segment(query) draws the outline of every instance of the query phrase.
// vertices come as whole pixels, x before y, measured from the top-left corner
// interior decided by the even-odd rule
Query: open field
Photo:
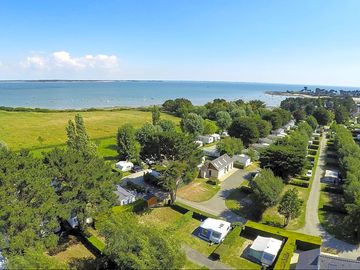
[[[207,179],[203,179],[197,178],[186,186],[182,187],[178,190],[177,195],[178,196],[185,199],[190,201],[199,202],[206,201],[213,197],[220,189],[220,185],[213,185],[206,183]]]
[[[55,145],[60,145],[65,143],[66,139],[66,134],[65,130],[68,120],[73,119],[77,112],[51,112],[47,113],[33,112],[14,112],[0,111],[0,140],[4,141],[8,146],[14,150],[18,150],[22,148],[37,148]],[[87,129],[91,139],[95,140],[101,138],[115,137],[118,127],[126,123],[131,123],[137,128],[141,126],[146,122],[151,122],[151,112],[140,111],[136,110],[121,110],[117,111],[103,111],[81,112]],[[171,120],[177,123],[179,122],[179,118],[166,114],[162,113],[161,118]]]

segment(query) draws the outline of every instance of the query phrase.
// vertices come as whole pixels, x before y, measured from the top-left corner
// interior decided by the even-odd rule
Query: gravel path
[[[186,245],[185,244],[182,248],[185,252],[187,259],[201,266],[204,266],[210,269],[235,269],[231,267],[220,262],[211,260],[207,257],[201,253],[197,251]]]
[[[239,187],[240,185],[245,179],[244,177],[249,173],[243,170],[235,169],[233,171],[220,185],[221,188],[219,192],[213,196],[210,200],[202,202],[194,202],[184,199],[180,197],[177,197],[177,201],[183,203],[192,207],[200,210],[223,218],[230,222],[246,222],[246,219],[237,215],[226,207],[225,200],[229,195],[231,191]]]
[[[323,242],[323,247],[332,249],[337,250],[338,256],[350,259],[354,259],[357,260],[360,256],[360,245],[353,245],[337,239],[326,231],[321,225],[318,216],[318,208],[320,197],[321,188],[321,184],[320,180],[326,169],[326,142],[327,144],[326,134],[324,134],[324,137],[320,145],[320,154],[314,178],[309,196],[307,203],[306,210],[305,225],[302,229],[298,230],[300,232],[321,237]]]

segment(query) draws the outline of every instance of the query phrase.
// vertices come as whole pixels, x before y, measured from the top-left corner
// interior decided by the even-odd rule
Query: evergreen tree
[[[132,125],[130,124],[125,124],[118,129],[117,138],[117,143],[119,158],[122,159],[136,161],[140,160],[139,159],[140,151],[141,147],[139,143],[136,139],[136,131]]]
[[[287,191],[286,192],[282,198],[278,207],[278,212],[283,215],[284,215],[285,219],[284,226],[286,227],[289,223],[290,219],[292,219],[296,218],[300,215],[302,202],[299,198],[298,195],[298,190],[294,188]]]
[[[160,120],[160,110],[158,106],[153,106],[152,111],[151,109],[152,115],[152,123],[154,126],[158,124]]]

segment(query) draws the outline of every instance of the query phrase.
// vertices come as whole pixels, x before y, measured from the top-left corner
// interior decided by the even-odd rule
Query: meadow
[[[69,120],[74,118],[76,112],[16,112],[0,111],[0,140],[6,143],[8,147],[15,151],[24,148],[30,149],[45,148],[45,151],[50,146],[63,145],[66,141],[66,133],[65,129]],[[136,109],[127,109],[127,110],[105,111],[100,111],[80,112],[84,120],[88,132],[90,136],[100,147],[105,154],[113,152],[107,142],[114,142],[118,127],[126,123],[130,123],[137,128],[141,127],[146,122],[151,122],[151,112],[135,110]],[[179,118],[166,114],[162,113],[160,118],[174,121],[179,124]]]

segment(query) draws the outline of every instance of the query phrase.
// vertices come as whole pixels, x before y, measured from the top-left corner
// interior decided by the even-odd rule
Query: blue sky
[[[360,0],[311,0],[296,1],[280,0],[276,1],[264,0],[203,0],[150,0],[104,0],[75,0],[34,0],[30,1],[10,0],[2,0],[0,7],[0,79],[155,79],[178,80],[209,80],[312,84],[351,86],[360,86]]]

